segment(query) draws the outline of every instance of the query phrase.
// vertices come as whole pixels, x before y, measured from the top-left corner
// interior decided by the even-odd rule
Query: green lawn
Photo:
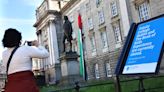
[[[113,81],[107,80],[105,81],[100,81],[88,82],[88,85],[91,85],[89,86],[87,86],[80,88],[80,92],[115,92],[115,87],[113,83],[111,82]],[[163,88],[150,90],[146,90],[145,92],[164,92],[164,82],[164,77],[160,77],[158,78],[154,78],[144,79],[144,88],[147,89],[158,87],[163,87]],[[138,80],[132,80],[134,81],[121,82],[121,88],[122,92],[134,92],[138,90],[139,82]],[[52,86],[47,86],[40,88],[41,92],[49,92],[59,89],[59,87],[54,85],[50,85]],[[73,89],[68,89],[70,90],[58,91],[56,92],[77,92]],[[101,84],[103,85],[98,85]],[[122,79],[121,81],[123,81]]]

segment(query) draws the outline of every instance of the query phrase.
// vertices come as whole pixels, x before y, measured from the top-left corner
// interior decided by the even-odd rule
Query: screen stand
[[[116,75],[115,78],[116,84],[115,82],[116,92],[121,92],[121,87],[120,82],[119,75]]]
[[[143,77],[140,76],[139,79],[139,92],[145,92],[143,81]]]

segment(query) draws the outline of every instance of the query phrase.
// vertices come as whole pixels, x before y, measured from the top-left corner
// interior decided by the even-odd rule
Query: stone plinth
[[[73,84],[77,81],[79,81],[83,78],[80,77],[79,67],[79,63],[78,59],[79,55],[75,52],[66,52],[62,54],[60,58],[61,62],[61,72],[62,76],[61,83],[64,84]]]

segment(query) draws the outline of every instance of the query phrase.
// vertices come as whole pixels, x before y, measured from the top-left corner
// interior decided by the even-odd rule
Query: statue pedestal
[[[61,62],[61,73],[62,75],[61,84],[74,84],[76,82],[81,80],[83,78],[81,77],[80,76],[79,67],[79,63],[78,59],[79,55],[75,52],[66,52],[62,54],[60,58]]]

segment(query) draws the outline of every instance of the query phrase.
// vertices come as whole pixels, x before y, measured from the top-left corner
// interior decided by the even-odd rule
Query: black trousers
[[[66,36],[68,35],[64,35],[63,40],[63,52],[65,52],[65,42],[66,38],[69,43],[70,45],[70,50],[72,50],[72,44],[71,39],[72,41],[72,35]]]

